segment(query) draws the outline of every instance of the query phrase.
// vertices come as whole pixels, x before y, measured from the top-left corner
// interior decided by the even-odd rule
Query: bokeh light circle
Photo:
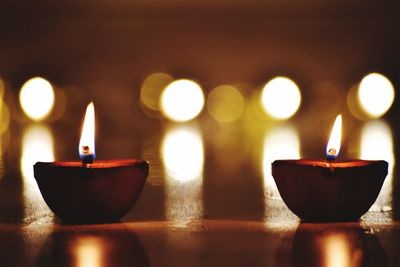
[[[213,89],[209,94],[207,98],[207,108],[210,115],[217,121],[221,123],[227,123],[232,122],[238,119],[241,115],[243,111],[244,107],[244,100],[242,95],[239,90],[232,86],[228,85],[222,85]]]
[[[169,75],[165,73],[153,73],[146,78],[143,83],[141,88],[140,97],[141,103],[147,108],[154,111],[159,111],[160,97],[163,90],[167,85],[173,81],[173,78]]]
[[[161,96],[161,110],[164,115],[171,120],[181,122],[190,120],[196,117],[200,113],[204,106],[204,96],[203,92],[201,88],[198,84],[193,81],[185,79],[181,79],[173,82],[168,85],[164,90]]]
[[[200,132],[196,128],[188,127],[183,128],[179,127],[180,128],[174,128],[167,133],[162,142],[162,154],[165,166],[166,166],[167,172],[170,177],[177,181],[184,182],[192,181],[195,179],[200,177],[203,170],[204,153],[203,144]]]
[[[371,118],[377,118],[385,114],[389,109],[393,103],[395,95],[394,87],[388,78],[378,73],[371,73],[364,77],[361,82],[358,88],[358,98],[360,105],[364,112],[368,114]]]
[[[300,90],[296,83],[290,79],[286,77],[276,77],[268,82],[264,87],[262,91],[261,99],[262,105],[267,114],[271,116],[272,118],[280,120],[284,120],[289,118],[293,116],[299,108],[301,101],[301,97]]]
[[[0,135],[4,134],[7,131],[9,127],[10,118],[10,114],[9,109],[6,103],[1,99],[0,100]]]
[[[38,121],[45,119],[49,114],[51,112],[54,105],[54,91],[52,85],[46,80],[40,77],[34,77],[25,82],[20,91],[19,98],[20,104],[24,112],[29,118],[33,120]]]

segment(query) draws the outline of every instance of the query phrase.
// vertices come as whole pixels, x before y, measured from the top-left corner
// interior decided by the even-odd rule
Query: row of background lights
[[[145,80],[141,89],[141,103],[147,109],[152,111],[149,115],[156,114],[160,112],[166,117],[171,120],[181,122],[190,120],[194,118],[202,111],[205,102],[203,91],[199,85],[193,81],[183,79],[174,81],[172,77],[167,74],[161,73],[157,73],[151,75]],[[365,76],[358,85],[350,90],[347,99],[348,106],[353,115],[359,119],[379,118],[389,110],[393,103],[395,95],[395,91],[393,85],[383,74],[372,73]],[[265,84],[259,98],[262,107],[266,115],[276,120],[286,120],[292,117],[296,113],[300,106],[301,102],[301,93],[297,84],[292,80],[286,77],[279,76],[274,78]],[[242,93],[235,87],[231,85],[221,85],[211,90],[207,97],[206,104],[208,112],[215,120],[221,123],[233,122],[239,118],[243,112],[245,103]]]
[[[215,120],[221,123],[228,123],[239,119],[243,112],[245,104],[245,100],[240,90],[231,85],[222,85],[212,89],[205,100],[204,93],[200,85],[191,80],[185,79],[175,80],[166,73],[155,73],[146,78],[141,89],[140,96],[141,104],[146,114],[151,116],[160,114],[173,121],[182,122],[191,120],[198,116],[206,104],[208,112]],[[348,106],[353,115],[359,119],[379,118],[389,110],[394,101],[395,91],[391,82],[383,74],[371,73],[364,77],[358,85],[350,90],[347,99]],[[268,116],[276,120],[285,120],[291,118],[297,111],[301,104],[301,93],[297,84],[289,78],[280,76],[272,79],[264,85],[259,100],[263,109]],[[21,88],[19,98],[22,109],[31,120],[40,121],[46,119],[53,110],[55,99],[55,92],[51,83],[43,78],[35,77],[27,81]]]

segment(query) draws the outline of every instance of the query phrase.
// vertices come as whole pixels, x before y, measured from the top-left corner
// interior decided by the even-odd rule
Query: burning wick
[[[334,148],[330,148],[328,151],[327,156],[327,160],[330,161],[334,161],[336,158],[336,149]]]
[[[82,163],[87,164],[93,163],[93,161],[94,159],[92,154],[89,154],[90,152],[89,146],[82,146],[82,153],[83,151],[82,159]]]

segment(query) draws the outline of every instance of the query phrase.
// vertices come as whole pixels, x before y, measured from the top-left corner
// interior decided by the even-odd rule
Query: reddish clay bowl
[[[34,166],[34,175],[42,195],[49,208],[61,219],[65,222],[100,222],[115,221],[120,219],[130,210],[139,198],[149,172],[149,166],[147,162],[142,160],[113,160],[111,161],[97,161],[91,164],[83,164],[80,162],[37,162]]]
[[[372,205],[375,201],[380,191],[387,173],[388,165],[387,161],[370,161],[360,160],[341,162],[328,162],[309,160],[278,160],[272,163],[272,173],[279,191],[283,200],[290,210],[303,220],[308,221],[351,221],[359,219]]]

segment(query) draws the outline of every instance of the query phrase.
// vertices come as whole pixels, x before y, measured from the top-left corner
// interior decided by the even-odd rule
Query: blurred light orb
[[[10,118],[10,114],[9,109],[6,103],[1,99],[0,100],[0,135],[1,135],[7,131],[9,127]]]
[[[301,96],[299,87],[289,78],[280,76],[273,79],[268,82],[264,87],[262,91],[261,101],[264,109],[268,115],[275,119],[279,120],[283,120],[287,119],[291,117],[295,114],[299,107],[301,102]]]
[[[140,99],[142,103],[145,107],[155,111],[159,111],[160,110],[159,106],[161,93],[165,87],[173,81],[173,78],[169,75],[165,73],[153,73],[146,78],[143,83],[141,89],[140,95]]]
[[[73,241],[72,246],[76,264],[76,266],[81,267],[99,267],[104,266],[106,252],[104,246],[107,241],[95,236],[85,236],[77,238]]]
[[[10,119],[10,115],[9,110],[7,105],[4,101],[3,98],[5,91],[5,86],[4,81],[3,81],[0,76],[0,135],[2,135],[8,128]],[[0,152],[1,154],[1,150]]]
[[[393,174],[395,163],[394,140],[391,127],[384,121],[380,119],[372,120],[365,123],[361,130],[360,147],[360,153],[359,158],[367,160],[384,160],[388,162],[388,173],[378,196],[374,204],[370,209],[373,211],[388,211],[393,209],[393,203],[394,178]]]
[[[377,118],[385,114],[389,109],[393,103],[395,95],[394,87],[388,78],[378,73],[371,73],[364,77],[361,82],[358,89],[358,99],[362,109],[372,118]]]
[[[20,104],[25,114],[31,119],[35,121],[39,121],[45,119],[49,114],[51,112],[54,105],[54,100],[55,100],[53,87],[48,81],[40,77],[34,77],[25,82],[20,91],[19,98]]]
[[[185,127],[186,128],[178,127],[180,128],[175,128],[168,132],[163,140],[162,147],[162,155],[168,176],[177,181],[183,182],[187,182],[201,177],[203,170],[204,153],[202,137],[199,131],[195,128],[191,128]]]
[[[181,79],[173,82],[168,85],[164,90],[161,96],[161,109],[163,114],[169,119],[175,121],[182,122],[190,120],[196,117],[200,113],[203,108],[204,104],[204,96],[203,92],[201,88],[198,84],[193,81],[185,79]]]
[[[5,84],[2,78],[0,76],[0,97],[2,100],[5,90]]]
[[[221,123],[227,123],[232,122],[238,119],[241,115],[243,111],[244,107],[244,100],[242,95],[239,90],[232,86],[228,85],[222,85],[213,89],[209,94],[207,98],[207,108],[210,115],[217,121]]]
[[[263,170],[264,182],[264,186],[266,190],[266,195],[271,198],[280,198],[280,195],[276,186],[275,181],[272,175],[272,170],[271,163],[276,160],[284,158],[287,159],[296,159],[300,158],[300,143],[298,133],[295,128],[290,125],[283,125],[271,129],[265,136],[264,140],[263,157],[262,166]]]
[[[34,124],[25,129],[22,138],[22,148],[21,165],[20,165],[22,174],[24,178],[30,181],[26,181],[31,185],[36,185],[31,187],[37,188],[36,183],[34,180],[32,165],[39,161],[54,161],[54,152],[53,135],[49,127],[45,125],[38,124]]]

